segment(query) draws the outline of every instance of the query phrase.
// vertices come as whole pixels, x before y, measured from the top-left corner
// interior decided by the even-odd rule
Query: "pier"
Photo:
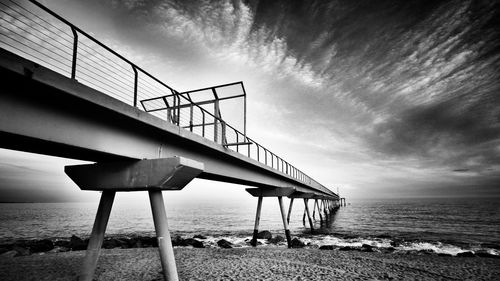
[[[315,231],[312,223],[317,213],[321,221],[338,206],[345,205],[345,200],[282,158],[247,136],[245,121],[241,132],[224,119],[218,104],[228,99],[243,98],[246,118],[246,92],[243,83],[239,82],[182,92],[177,91],[74,25],[37,2],[30,0],[30,8],[13,1],[8,5],[1,3],[2,20],[0,58],[0,74],[3,80],[0,97],[0,147],[9,149],[89,161],[96,164],[65,166],[65,173],[83,190],[103,191],[79,279],[92,281],[116,192],[148,192],[151,206],[165,280],[178,280],[162,191],[181,190],[195,178],[245,185],[249,194],[257,199],[256,217],[252,245],[256,246],[263,197],[272,197],[278,200],[283,223],[283,230],[290,248],[291,236],[288,226],[294,201],[302,199],[311,232]],[[208,92],[214,96],[209,99],[195,100],[196,92]],[[283,200],[284,196],[291,199],[287,213]],[[223,90],[230,88],[234,94],[223,97]],[[309,201],[313,201],[313,209],[309,209]],[[126,78],[115,78],[119,73]]]

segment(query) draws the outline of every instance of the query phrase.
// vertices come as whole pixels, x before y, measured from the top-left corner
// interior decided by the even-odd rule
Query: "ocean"
[[[328,224],[321,222],[317,213],[315,223],[316,234],[311,235],[308,225],[304,226],[302,220],[304,205],[301,200],[295,200],[290,225],[292,236],[298,236],[312,247],[328,245],[359,247],[363,244],[369,244],[375,247],[385,248],[392,247],[399,251],[424,251],[454,255],[467,251],[485,251],[491,254],[500,255],[500,207],[496,199],[452,199],[435,198],[431,199],[390,199],[348,200],[348,205],[330,216]],[[0,203],[0,243],[8,243],[18,239],[54,239],[67,238],[73,235],[89,237],[98,202],[90,203]],[[216,240],[224,238],[242,247],[248,246],[245,240],[251,237],[255,220],[256,199],[237,202],[229,200],[202,201],[193,202],[166,202],[169,227],[173,236],[191,237],[197,233],[208,237],[206,243],[214,245]],[[106,234],[110,236],[154,236],[154,229],[151,212],[147,200],[135,202],[115,201]],[[269,230],[275,235],[283,235],[282,223],[277,200],[273,198],[264,198],[259,230]]]

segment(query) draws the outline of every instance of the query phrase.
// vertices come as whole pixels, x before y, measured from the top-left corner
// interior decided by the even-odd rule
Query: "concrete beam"
[[[117,162],[102,163],[68,166],[65,167],[65,173],[83,190],[92,190],[135,191],[156,189],[167,190],[179,190],[183,188],[193,179],[203,171],[203,164],[183,157],[166,158],[147,160],[133,160]]]
[[[247,188],[246,191],[252,195],[254,197],[277,197],[288,196],[294,192],[296,190],[293,188],[274,188],[270,189],[258,188]]]
[[[287,197],[292,198],[299,198],[310,199],[314,197],[315,195],[314,193],[298,192],[297,191],[293,193],[287,196]]]

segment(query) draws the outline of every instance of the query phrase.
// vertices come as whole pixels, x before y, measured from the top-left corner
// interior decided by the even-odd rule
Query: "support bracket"
[[[297,192],[293,192],[292,194],[288,195],[286,195],[290,198],[299,198],[310,199],[314,197],[316,195],[313,193]]]
[[[180,190],[203,171],[204,164],[184,157],[172,157],[166,158],[143,160],[133,160],[129,161],[100,163],[80,165],[65,166],[65,173],[83,190],[93,190],[102,191],[106,190],[121,191],[142,191],[155,189],[164,190]]]
[[[246,191],[252,195],[254,197],[273,197],[288,196],[296,191],[295,190],[295,189],[291,187],[285,187],[281,188],[271,188],[267,189],[263,188],[247,188]]]

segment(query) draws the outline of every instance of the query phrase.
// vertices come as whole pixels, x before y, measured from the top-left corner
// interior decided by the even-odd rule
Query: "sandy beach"
[[[444,256],[370,252],[309,249],[267,248],[235,248],[231,249],[209,248],[200,249],[190,248],[176,248],[175,253],[180,280],[497,280],[500,275],[500,259],[477,257],[452,257]],[[72,252],[35,254],[29,256],[5,257],[0,259],[0,280],[75,280],[85,251],[70,251]],[[135,248],[133,249],[103,249],[101,255],[96,273],[95,280],[162,280],[158,248]]]

